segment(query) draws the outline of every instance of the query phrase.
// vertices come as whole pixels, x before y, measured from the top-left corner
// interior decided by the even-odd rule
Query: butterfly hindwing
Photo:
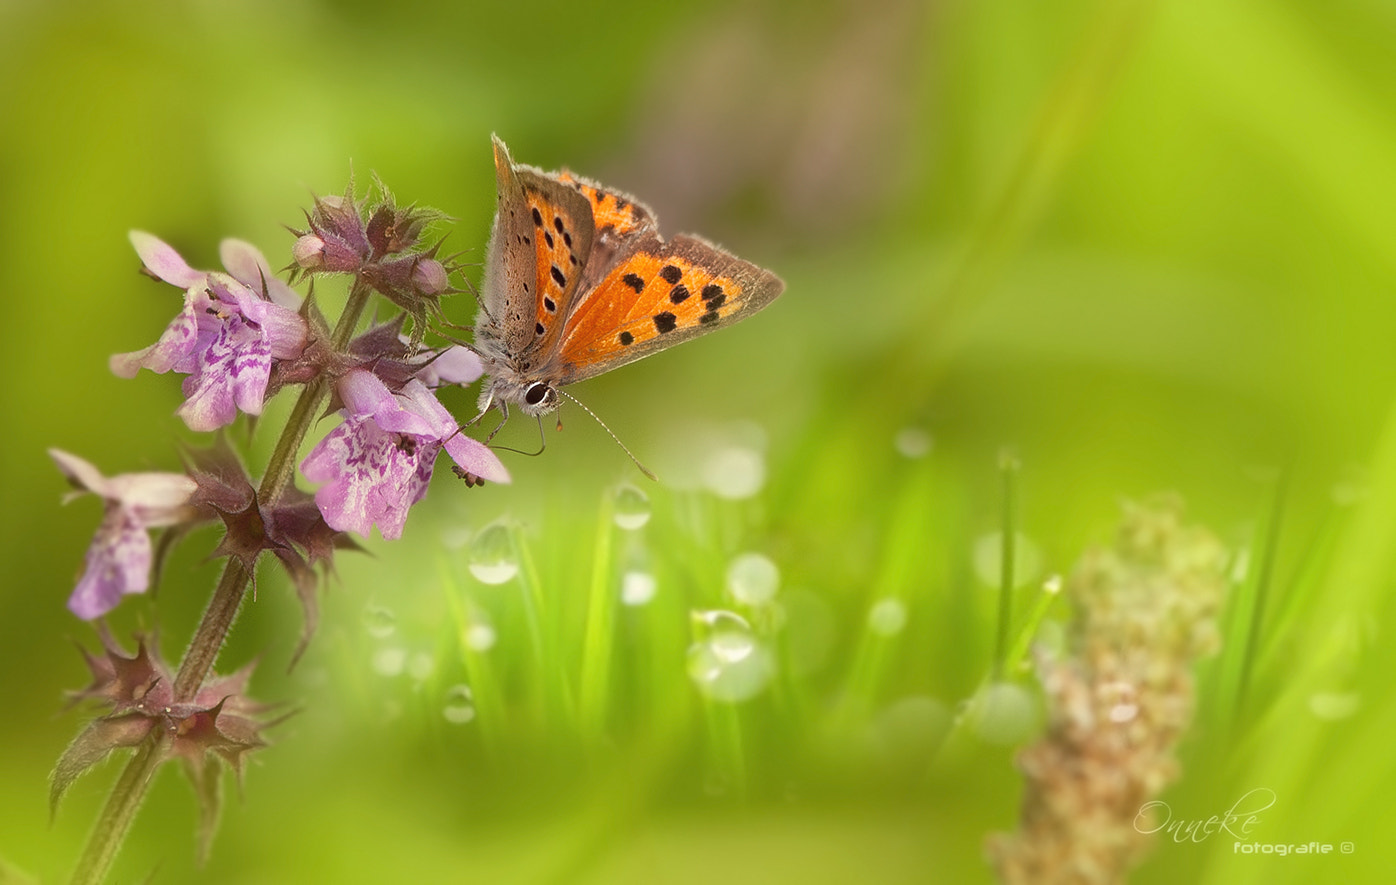
[[[765,306],[783,291],[783,282],[770,272],[738,258],[703,239],[682,235],[666,243],[651,231],[630,246],[624,257],[607,269],[593,288],[581,294],[578,304],[567,317],[557,352],[547,361],[550,373],[557,372],[558,383],[567,384],[597,375],[715,329]]]

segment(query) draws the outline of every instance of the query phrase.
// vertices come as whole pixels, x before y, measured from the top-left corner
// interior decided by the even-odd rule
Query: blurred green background
[[[0,876],[64,879],[119,766],[108,762],[78,782],[50,826],[46,775],[83,720],[60,712],[62,693],[87,681],[70,639],[95,640],[63,607],[100,510],[91,499],[60,508],[64,485],[44,450],[58,445],[112,472],[176,467],[178,384],[170,377],[114,378],[106,357],[153,342],[178,307],[178,294],[138,276],[127,229],[151,230],[200,267],[215,267],[220,237],[251,239],[280,267],[308,199],[377,173],[402,201],[433,205],[457,219],[447,243],[479,260],[494,203],[489,134],[498,131],[519,161],[589,175],[649,202],[667,233],[698,231],[786,278],[787,294],[756,319],[574,389],[662,479],[650,485],[597,426],[574,409],[537,459],[505,454],[515,484],[467,491],[444,470],[399,543],[369,542],[372,557],[342,557],[309,655],[286,675],[301,616],[279,575],[267,568],[234,633],[223,670],[262,654],[255,694],[301,708],[252,761],[203,871],[194,865],[195,800],[173,769],[161,773],[112,879],[157,881],[900,882],[989,880],[983,838],[1014,826],[1021,787],[1008,745],[971,741],[952,761],[930,759],[943,722],[989,671],[995,596],[974,556],[1002,521],[1000,451],[1018,455],[1018,526],[1035,553],[1023,595],[1110,535],[1120,500],[1171,489],[1252,568],[1236,585],[1270,587],[1252,705],[1241,712],[1208,695],[1169,800],[1189,818],[1217,814],[1254,786],[1278,793],[1260,840],[1355,842],[1350,857],[1236,858],[1229,840],[1157,845],[1138,881],[1383,881],[1390,868],[1391,602],[1396,433],[1389,411],[1396,379],[1396,7],[1375,1],[706,3],[0,3],[0,291],[5,438],[0,450],[0,660],[4,666],[0,758]],[[773,681],[744,704],[707,699],[685,669],[695,611],[735,610],[777,651]],[[157,625],[166,657],[179,657],[214,579],[206,532],[177,551],[156,601],[128,601],[112,619],[119,636]],[[761,552],[780,568],[779,605],[742,607],[723,578],[741,551]],[[465,566],[496,518],[524,571],[504,585],[480,584]],[[765,475],[759,489],[713,491],[699,454],[718,450]],[[640,484],[653,518],[638,532],[613,527],[620,480]],[[655,578],[653,602],[616,605],[627,571]],[[517,420],[502,439],[528,450],[537,428]],[[474,718],[442,715],[470,684]],[[280,402],[251,446],[258,464]],[[447,309],[467,323],[475,305],[462,295]]]

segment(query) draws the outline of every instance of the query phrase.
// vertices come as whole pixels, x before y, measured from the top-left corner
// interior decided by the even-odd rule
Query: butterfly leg
[[[501,415],[501,420],[487,436],[484,441],[487,445],[492,440],[508,421],[508,406],[507,402],[500,401],[498,405]],[[479,421],[489,409],[489,404],[474,421]]]

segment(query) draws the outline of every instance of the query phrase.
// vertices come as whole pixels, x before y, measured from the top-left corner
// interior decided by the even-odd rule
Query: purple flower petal
[[[69,609],[79,617],[88,620],[102,616],[116,606],[124,595],[144,592],[148,589],[152,552],[150,540],[143,525],[128,511],[118,506],[110,506],[106,517],[95,534],[86,556],[85,570],[68,602]]]
[[[484,372],[482,362],[476,353],[465,347],[452,344],[418,372],[416,377],[428,387],[437,387],[443,384],[455,384],[466,385],[478,379]]]
[[[133,230],[127,235],[146,268],[157,277],[182,289],[187,289],[200,283],[207,274],[192,269],[174,249],[153,235],[142,231]]]
[[[271,302],[294,311],[299,308],[302,300],[300,295],[281,279],[274,274],[261,252],[253,245],[245,241],[229,238],[220,242],[220,259],[229,274],[255,292],[265,294]]]
[[[184,307],[156,344],[139,351],[112,356],[109,366],[117,376],[132,377],[143,367],[158,373],[173,371],[188,374],[183,387],[186,398],[177,413],[196,431],[211,431],[232,422],[239,411],[254,415],[261,412],[273,360],[299,358],[307,341],[308,329],[305,319],[289,307],[266,300],[258,294],[263,287],[274,293],[270,275],[264,277],[265,261],[253,246],[233,240],[224,244],[224,260],[239,274],[250,279],[255,288],[229,274],[192,271],[170,247],[149,234],[134,232],[130,235],[144,262],[163,280],[188,283]]]
[[[351,531],[366,537],[375,522],[384,538],[393,539],[400,537],[410,507],[424,496],[431,467],[422,477],[421,462],[433,462],[440,444],[421,446],[412,438],[385,431],[371,418],[351,415],[337,428],[325,437],[302,463],[301,470],[308,480],[327,482],[315,494],[316,503],[329,526],[340,531]]]
[[[49,453],[61,471],[73,482],[132,513],[141,525],[148,527],[166,526],[185,521],[191,514],[190,501],[197,488],[196,482],[185,474],[157,472],[135,473],[106,477],[93,465],[79,457],[51,447]]]
[[[508,473],[488,448],[460,434],[454,419],[419,380],[411,380],[395,395],[371,372],[360,369],[345,373],[337,387],[348,414],[343,423],[324,438],[300,465],[303,473],[310,481],[326,483],[315,494],[316,503],[331,528],[367,535],[375,523],[384,538],[393,539],[400,537],[410,507],[425,496],[437,456],[444,445],[465,469],[491,481],[508,482]]]
[[[200,323],[198,313],[198,302],[201,297],[206,301],[206,297],[191,290],[187,294],[184,308],[169,325],[157,343],[139,351],[111,356],[109,363],[112,372],[119,377],[133,378],[141,368],[147,368],[156,373],[164,373],[183,365],[198,344]]]
[[[103,615],[117,604],[123,595],[143,592],[148,588],[151,563],[151,544],[146,530],[151,527],[171,525],[189,520],[195,514],[190,502],[197,487],[192,479],[182,474],[164,473],[137,473],[106,477],[86,460],[57,449],[49,449],[50,454],[61,471],[73,482],[103,498],[106,502],[105,515],[88,549],[85,569],[68,603],[70,609],[81,618],[90,619]]]

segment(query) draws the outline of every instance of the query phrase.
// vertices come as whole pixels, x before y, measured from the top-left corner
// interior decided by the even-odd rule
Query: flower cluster
[[[1151,505],[1129,505],[1114,548],[1089,551],[1072,574],[1066,590],[1075,608],[1069,650],[1062,659],[1040,659],[1039,671],[1051,714],[1047,736],[1021,753],[1017,761],[1027,780],[1019,831],[991,840],[988,851],[1004,883],[1053,882],[1108,883],[1122,881],[1148,847],[1148,838],[1134,825],[1141,808],[1178,775],[1173,750],[1192,720],[1193,704],[1192,662],[1217,650],[1220,644],[1215,618],[1223,598],[1225,550],[1207,530],[1182,524],[1180,504],[1166,499]]]
[[[108,475],[78,456],[53,448],[50,456],[77,491],[100,497],[105,509],[68,608],[85,621],[103,617],[127,595],[147,591],[170,544],[196,525],[221,522],[224,532],[213,554],[230,560],[194,641],[178,670],[162,663],[143,637],[134,656],[125,655],[99,623],[104,655],[85,654],[94,682],[75,697],[103,702],[110,710],[83,731],[59,760],[52,779],[54,804],[75,778],[116,749],[142,746],[165,758],[182,758],[203,803],[205,846],[216,818],[221,765],[239,770],[245,753],[263,745],[261,715],[268,709],[245,696],[250,669],[220,679],[210,670],[263,553],[287,570],[307,615],[297,657],[315,628],[318,579],[333,568],[333,555],[376,527],[385,539],[400,538],[410,507],[425,496],[437,457],[444,449],[468,485],[510,481],[508,472],[488,447],[469,437],[436,396],[440,387],[471,384],[483,374],[479,356],[462,345],[423,343],[457,268],[423,237],[442,216],[430,210],[397,206],[381,185],[376,199],[356,200],[351,186],[346,196],[317,199],[293,248],[292,282],[339,274],[352,280],[345,309],[332,329],[313,297],[303,297],[275,274],[256,247],[231,239],[221,245],[222,271],[195,270],[170,246],[149,233],[133,232],[130,239],[148,275],[182,291],[183,306],[154,345],[110,358],[112,372],[130,378],[144,369],[185,375],[179,415],[194,432],[220,431],[242,415],[257,417],[268,399],[290,385],[301,392],[260,481],[256,482],[221,431],[210,446],[186,450],[184,471]],[[375,292],[397,308],[395,317],[359,333],[357,326]],[[295,456],[316,421],[334,412],[342,418],[298,464]],[[297,487],[297,477],[320,486],[313,493]],[[156,545],[151,530],[165,532]],[[118,832],[104,824],[98,834]]]
[[[423,248],[423,230],[441,216],[428,210],[397,207],[386,193],[372,205],[348,196],[317,199],[294,246],[297,277],[344,273],[405,309],[406,313],[336,348],[315,305],[273,274],[261,252],[248,243],[227,239],[219,250],[226,272],[194,270],[174,249],[149,233],[133,232],[130,238],[149,276],[183,289],[183,308],[154,345],[110,359],[113,372],[131,378],[142,368],[186,375],[178,414],[193,431],[212,431],[230,424],[239,413],[260,416],[265,400],[287,384],[327,383],[344,421],[318,444],[300,466],[306,480],[325,484],[314,495],[320,527],[307,520],[293,486],[281,501],[261,501],[244,473],[236,491],[209,487],[209,476],[231,476],[227,470],[132,474],[108,478],[81,458],[56,450],[51,455],[75,486],[103,497],[107,509],[68,607],[81,618],[92,619],[107,613],[126,594],[143,592],[149,587],[153,558],[148,529],[188,525],[221,515],[229,531],[219,552],[240,555],[249,569],[260,550],[273,552],[302,584],[306,579],[305,560],[328,562],[333,543],[317,543],[314,537],[348,531],[366,536],[375,524],[386,539],[400,537],[409,507],[424,497],[437,454],[444,449],[468,481],[508,482],[508,472],[488,448],[460,432],[458,423],[435,398],[436,387],[474,382],[483,371],[478,356],[458,344],[432,349],[420,345],[427,317],[435,316],[440,296],[456,291],[448,285],[449,266],[437,258],[439,243]],[[279,538],[266,527],[293,523],[299,531]],[[414,320],[410,337],[402,333],[404,316]]]

